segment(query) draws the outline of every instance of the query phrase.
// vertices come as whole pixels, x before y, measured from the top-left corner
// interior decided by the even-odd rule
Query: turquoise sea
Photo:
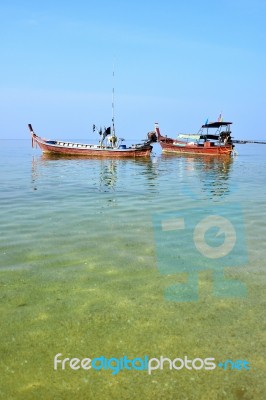
[[[31,148],[30,140],[0,140],[0,235],[0,293],[1,321],[0,364],[1,372],[0,399],[109,399],[260,400],[266,397],[265,379],[265,326],[266,208],[266,145],[237,145],[238,155],[230,158],[217,158],[169,155],[162,155],[158,144],[154,144],[154,151],[150,159],[98,159],[45,157],[37,150]],[[122,368],[116,373],[110,368],[100,368],[102,359],[98,360],[98,369],[73,369],[67,364],[54,369],[54,358],[60,352],[62,358],[114,358],[112,365],[125,356],[129,359],[139,358],[198,359],[215,358],[216,368],[208,371],[197,361],[198,368],[170,368],[169,360],[150,373],[140,368]],[[203,217],[207,218],[220,209],[236,236],[228,238],[238,245],[224,261],[219,258],[219,270],[211,269],[218,258],[206,258],[206,268],[200,247],[194,246],[193,230]],[[216,234],[205,238],[209,246],[219,249],[226,237]],[[202,261],[200,270],[191,275],[189,269],[197,258]],[[185,223],[177,229],[173,222],[181,214]],[[182,260],[184,270],[177,269]],[[189,288],[190,276],[193,281]]]

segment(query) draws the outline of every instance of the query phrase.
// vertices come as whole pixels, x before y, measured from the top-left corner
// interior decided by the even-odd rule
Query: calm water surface
[[[132,160],[61,158],[43,157],[38,150],[32,150],[29,140],[1,140],[0,145],[0,205],[1,240],[0,244],[1,326],[1,374],[4,378],[0,387],[0,397],[14,399],[56,398],[70,399],[77,394],[80,399],[104,398],[139,399],[261,399],[265,397],[264,375],[265,309],[266,165],[266,146],[238,145],[239,155],[230,159],[169,155],[162,155],[158,145],[154,146],[154,153],[150,159]],[[154,217],[183,210],[189,216],[189,210],[199,206],[204,210],[219,205],[225,209],[235,228],[244,230],[248,261],[246,265],[225,269],[225,278],[243,282],[248,292],[241,297],[213,295],[213,275],[210,269],[199,271],[199,294],[197,301],[179,302],[174,297],[166,299],[165,290],[175,283],[186,282],[186,273],[167,274],[159,269]],[[167,357],[173,359],[179,357],[202,358],[213,357],[218,361],[245,359],[250,362],[251,370],[225,370],[218,368],[213,371],[195,370],[157,370],[150,375],[145,371],[123,371],[113,376],[111,371],[53,370],[53,358],[58,352],[69,358],[117,357]],[[232,204],[239,204],[242,209],[241,222],[233,211]]]

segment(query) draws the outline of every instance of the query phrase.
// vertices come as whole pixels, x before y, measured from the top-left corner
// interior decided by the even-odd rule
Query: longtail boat
[[[38,145],[42,152],[48,154],[67,156],[84,156],[88,157],[92,156],[103,157],[149,157],[153,147],[151,146],[152,140],[148,138],[148,139],[139,144],[134,144],[128,147],[125,145],[113,134],[104,141],[104,140],[110,133],[110,127],[101,132],[101,139],[99,144],[89,144],[66,141],[46,139],[38,136],[34,131],[31,124],[28,124],[32,139],[32,146]]]
[[[230,127],[231,127],[232,122],[224,122],[219,120],[216,122],[206,123],[202,126],[197,134],[179,134],[176,139],[161,135],[158,123],[155,123],[155,131],[156,135],[164,153],[178,153],[202,155],[211,155],[215,156],[226,155],[231,155],[234,150],[234,145],[232,140]],[[214,130],[214,133],[211,133],[210,130]]]
[[[98,144],[90,144],[56,140],[50,140],[40,137],[34,132],[31,124],[28,124],[32,139],[32,147],[39,146],[43,153],[55,155],[68,156],[81,156],[90,157],[94,156],[99,157],[134,157],[146,157],[150,156],[152,149],[151,143],[157,140],[157,138],[154,132],[149,133],[146,140],[142,140],[142,143],[132,145],[128,147],[123,143],[124,139],[118,138],[115,133],[114,114],[114,88],[113,86],[112,95],[112,127],[105,128],[103,132],[101,128],[99,129],[93,124],[93,132],[96,130],[99,134],[101,138]],[[113,72],[113,79],[114,77],[114,70]]]

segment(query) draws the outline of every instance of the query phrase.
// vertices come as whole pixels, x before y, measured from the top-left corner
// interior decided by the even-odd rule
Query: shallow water
[[[154,154],[150,159],[132,160],[47,158],[31,148],[28,140],[1,140],[0,145],[1,184],[0,201],[1,240],[0,244],[1,326],[1,397],[13,399],[57,398],[68,399],[75,397],[82,399],[103,398],[137,399],[141,398],[188,399],[261,399],[266,395],[263,377],[265,373],[264,350],[265,333],[264,294],[265,290],[266,182],[266,146],[238,145],[239,156],[226,159],[202,157],[162,155],[158,145],[154,146]],[[117,357],[166,357],[173,359],[187,355],[190,359],[212,357],[218,362],[228,360],[248,360],[251,370],[225,370],[218,367],[214,370],[171,370],[167,367],[153,371],[124,370],[115,375],[110,370],[54,370],[54,356],[59,353],[69,358]],[[195,215],[212,215],[219,209],[230,220],[237,234],[237,251],[221,261],[215,269],[213,260],[206,258],[195,276],[190,273],[197,257],[189,226],[196,227]],[[171,228],[172,221],[181,214],[184,218],[185,227],[182,231]],[[190,288],[185,284],[190,276],[198,282]],[[210,246],[221,246],[212,238],[206,238]],[[227,290],[228,280],[234,280],[234,284]],[[241,258],[245,252],[247,259]]]

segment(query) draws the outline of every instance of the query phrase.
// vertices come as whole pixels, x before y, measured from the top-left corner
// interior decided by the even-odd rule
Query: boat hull
[[[233,146],[231,145],[227,145],[219,146],[219,145],[204,147],[206,146],[190,145],[177,145],[173,143],[169,143],[161,141],[160,140],[160,144],[164,153],[174,153],[204,155],[211,155],[215,156],[224,155],[230,155],[233,151]]]
[[[46,140],[39,137],[35,134],[32,135],[33,144],[38,145],[42,152],[46,154],[50,154],[62,156],[70,156],[93,157],[132,157],[130,158],[139,157],[149,157],[153,147],[148,144],[141,146],[141,145],[134,147],[126,148],[122,148],[102,147],[99,145],[87,144],[83,144],[77,143]]]

